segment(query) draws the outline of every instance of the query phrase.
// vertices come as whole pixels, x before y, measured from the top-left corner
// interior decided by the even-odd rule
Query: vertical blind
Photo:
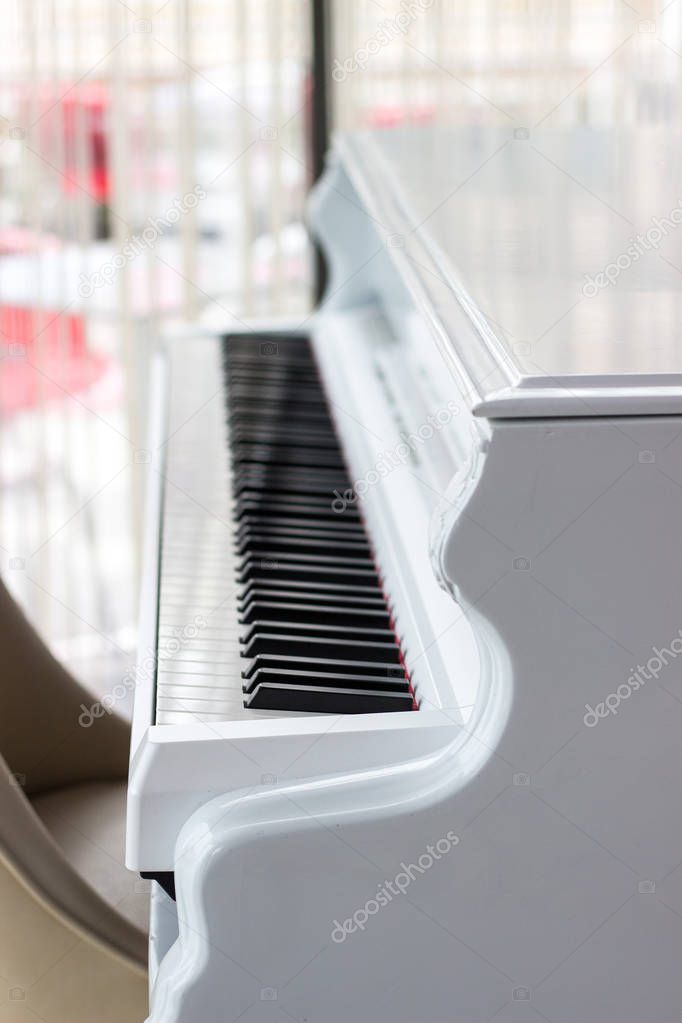
[[[149,354],[163,330],[188,320],[230,329],[271,313],[304,317],[311,303],[311,262],[302,219],[308,183],[311,68],[310,3],[298,0],[13,0],[6,5],[0,43],[0,551],[3,577],[60,656],[96,688],[111,683],[134,648],[142,480],[145,472],[145,389]],[[679,125],[682,88],[682,0],[542,0],[328,0],[331,46],[326,77],[333,129],[386,128],[405,122],[497,123],[528,135],[560,123],[610,124],[649,121]]]
[[[310,304],[310,258],[301,214],[308,185],[306,126],[308,120],[310,40],[308,3],[293,0],[17,0],[9,4],[0,40],[2,99],[0,110],[0,546],[3,578],[60,657],[96,689],[109,686],[133,653],[139,566],[142,487],[148,455],[145,449],[146,384],[149,355],[162,331],[190,321],[232,329],[257,316],[306,314]]]
[[[682,4],[677,0],[540,0],[346,0],[332,4],[332,45],[333,119],[336,127],[346,131],[360,126],[387,126],[407,120],[434,120],[444,123],[496,123],[522,129],[566,123],[604,124],[662,121],[678,126],[682,83]]]

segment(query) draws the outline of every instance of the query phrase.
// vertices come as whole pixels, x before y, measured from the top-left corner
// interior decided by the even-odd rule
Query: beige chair
[[[141,1023],[147,1016],[147,982],[146,977],[148,896],[142,889],[146,886],[124,867],[124,817],[129,735],[128,725],[112,714],[105,714],[86,728],[79,723],[83,703],[88,708],[94,701],[49,653],[0,582],[0,648],[2,652],[2,677],[0,683],[0,994],[0,1023]]]

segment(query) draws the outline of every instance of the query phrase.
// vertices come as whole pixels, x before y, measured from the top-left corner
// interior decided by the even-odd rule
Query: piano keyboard
[[[352,714],[415,710],[416,704],[366,531],[356,505],[338,514],[332,507],[334,493],[352,488],[307,337],[299,336],[236,336],[223,339],[221,359],[223,422],[212,434],[220,439],[216,450],[205,452],[207,417],[217,418],[215,406],[191,420],[191,380],[172,380],[175,410],[171,409],[159,611],[159,666],[157,676],[157,724],[191,719],[214,720],[289,713]],[[172,656],[160,653],[169,615],[177,628],[179,581],[185,578],[184,618],[192,607],[208,619],[201,635]],[[202,449],[194,448],[192,469],[186,465],[194,431],[203,437]],[[210,551],[220,551],[211,572]],[[178,419],[178,439],[174,444],[173,419]],[[219,466],[218,450],[226,464]]]

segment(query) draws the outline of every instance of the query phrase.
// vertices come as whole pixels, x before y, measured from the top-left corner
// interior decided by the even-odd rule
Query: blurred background
[[[131,664],[135,650],[145,452],[145,396],[149,355],[161,333],[189,320],[232,330],[254,317],[284,315],[303,322],[313,305],[315,264],[304,226],[305,197],[318,168],[320,95],[333,132],[419,121],[454,124],[499,123],[519,132],[567,123],[679,123],[682,88],[682,0],[335,0],[7,0],[0,49],[0,561],[3,577],[58,656],[95,692],[106,692]]]

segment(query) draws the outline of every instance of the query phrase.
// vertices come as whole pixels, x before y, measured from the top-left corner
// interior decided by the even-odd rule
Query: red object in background
[[[0,364],[0,414],[7,416],[38,405],[47,400],[65,400],[69,395],[85,390],[103,376],[109,364],[107,359],[89,351],[86,344],[85,325],[83,317],[47,310],[38,312],[22,307],[0,306],[0,332],[2,360]]]
[[[372,127],[381,128],[390,128],[405,123],[427,123],[433,120],[436,111],[434,106],[426,106],[407,109],[401,106],[382,105],[374,108],[367,113],[367,121]]]
[[[39,344],[44,353],[59,353],[71,358],[83,357],[86,353],[85,334],[85,326],[82,316],[61,314],[57,310],[38,312],[28,308],[12,306],[0,306],[0,332],[5,346],[13,344],[25,347],[27,357],[31,357]]]
[[[57,310],[39,310],[13,305],[0,305],[0,415],[6,416],[51,400],[68,400],[69,396],[88,388],[101,378],[110,366],[110,360],[89,350],[86,342],[85,323],[81,316],[66,314]],[[102,83],[86,82],[71,86],[47,84],[39,87],[37,119],[40,151],[49,159],[58,150],[62,152],[64,164],[59,186],[69,195],[84,190],[102,211],[110,197],[107,132],[108,90]],[[15,226],[0,231],[0,256],[20,255],[59,245],[59,239],[50,234],[38,234],[26,228]],[[26,92],[20,102],[26,124],[35,113]]]
[[[78,187],[85,188],[92,198],[101,203],[107,203],[110,195],[110,183],[108,159],[108,145],[106,129],[109,95],[105,85],[96,82],[82,84],[74,87],[60,99],[63,114],[65,175],[66,190],[73,193]],[[82,132],[84,136],[82,144],[84,160],[87,168],[87,181],[78,181],[79,158],[78,147],[78,135]]]
[[[34,123],[38,125],[38,144],[41,155],[56,165],[58,154],[63,155],[61,186],[68,195],[83,189],[97,204],[107,204],[110,198],[111,186],[109,168],[108,121],[109,93],[107,86],[100,82],[83,82],[75,85],[65,82],[44,85],[21,94],[19,107],[22,123]]]
[[[0,229],[0,256],[27,253],[34,253],[42,250],[59,248],[60,243],[59,238],[55,235],[35,232],[28,228],[17,226],[10,226]]]

